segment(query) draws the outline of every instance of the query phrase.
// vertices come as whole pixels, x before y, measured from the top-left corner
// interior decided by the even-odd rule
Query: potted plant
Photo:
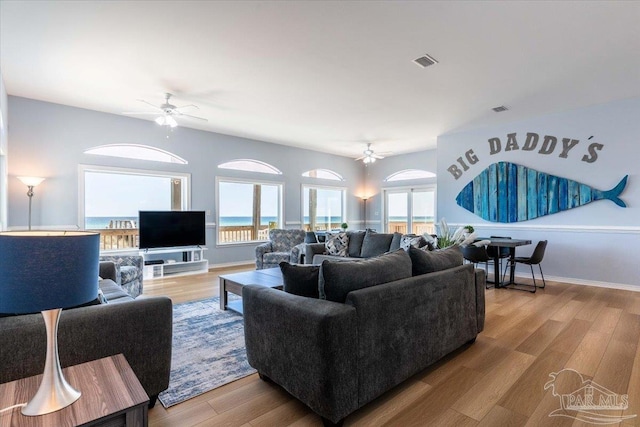
[[[348,224],[345,222],[346,223],[342,223],[341,226],[341,227],[344,232],[346,232],[347,228],[348,228]]]

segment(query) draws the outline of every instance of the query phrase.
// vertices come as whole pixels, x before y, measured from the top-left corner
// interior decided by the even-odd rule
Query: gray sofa
[[[141,297],[134,299],[115,283],[116,268],[113,262],[100,262],[100,287],[108,303],[63,310],[59,322],[58,336],[59,356],[62,368],[120,353],[124,355],[150,398],[150,407],[154,404],[159,393],[168,387],[171,362],[172,330],[172,301],[166,297]],[[46,338],[44,322],[41,313],[24,315],[0,317],[0,383],[6,382],[43,373],[46,350]]]
[[[274,381],[321,416],[325,424],[340,423],[346,416],[459,347],[473,341],[484,326],[485,308],[484,303],[485,271],[474,269],[472,264],[461,265],[435,272],[411,276],[412,265],[409,261],[409,277],[347,292],[344,303],[301,296],[265,287],[247,286],[243,289],[243,301],[246,349],[250,365],[257,369],[262,378]],[[367,271],[371,259],[355,262],[324,262],[320,268],[321,282],[331,276],[344,277],[347,268],[354,269],[354,274],[373,283],[390,270],[389,264]],[[394,265],[407,262],[403,258],[400,263],[392,259]],[[346,266],[336,270],[336,265]]]
[[[349,261],[349,258],[368,258],[378,256],[384,253],[396,250],[400,248],[403,237],[420,237],[413,235],[404,235],[400,233],[378,233],[367,230],[368,231],[348,231],[347,235],[349,239],[347,253],[346,257],[331,255],[327,255],[325,243],[316,243],[304,245],[304,264],[320,265],[324,260],[343,261]]]

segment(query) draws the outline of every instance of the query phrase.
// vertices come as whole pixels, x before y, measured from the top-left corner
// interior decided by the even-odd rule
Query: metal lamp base
[[[42,381],[37,392],[27,405],[22,408],[22,414],[28,416],[35,416],[42,415],[57,411],[70,405],[74,402],[81,396],[80,392],[72,387],[65,379],[63,375],[59,360],[57,340],[58,323],[61,309],[44,310],[42,313],[45,323],[47,336],[47,348],[45,366]]]

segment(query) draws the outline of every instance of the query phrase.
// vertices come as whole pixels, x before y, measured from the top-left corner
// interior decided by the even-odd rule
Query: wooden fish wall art
[[[598,200],[609,200],[621,207],[626,207],[626,203],[618,197],[624,191],[628,178],[627,174],[612,190],[602,191],[576,181],[541,172],[518,164],[507,162],[499,162],[490,165],[465,186],[456,197],[457,204],[484,219],[493,222],[509,223],[529,220],[579,207]]]

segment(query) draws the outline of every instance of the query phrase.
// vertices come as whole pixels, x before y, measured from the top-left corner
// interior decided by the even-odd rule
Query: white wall
[[[545,273],[549,276],[576,282],[640,286],[640,266],[637,255],[640,232],[640,97],[590,107],[479,130],[443,135],[438,138],[438,218],[445,217],[449,223],[474,225],[482,235],[509,235],[515,238],[526,238],[536,241],[546,238],[549,242],[543,266]],[[456,197],[464,186],[489,165],[499,161],[514,162],[546,173],[574,180],[601,190],[611,190],[627,173],[629,177],[627,186],[621,197],[627,204],[627,208],[622,208],[607,200],[596,201],[581,207],[531,220],[509,224],[492,223],[484,220],[456,204]],[[558,137],[558,145],[552,154],[539,154],[544,135]],[[535,151],[522,150],[528,131],[541,135]],[[593,143],[603,144],[596,161],[589,163],[581,159],[589,154],[588,146]],[[458,160],[460,156],[469,168],[457,180],[447,169],[454,164],[463,169]],[[561,157],[562,138],[576,139],[580,142],[568,152],[566,158]],[[520,149],[506,151],[507,136],[514,132]],[[491,154],[489,139],[500,138],[502,149],[499,153]],[[471,166],[464,154],[471,149],[479,161]],[[517,249],[517,254],[528,255],[532,247]]]
[[[9,136],[9,197],[8,226],[17,228],[26,226],[28,205],[25,186],[14,177],[21,174],[47,177],[45,181],[35,189],[32,220],[34,227],[79,227],[83,222],[78,216],[78,164],[98,165],[190,173],[192,178],[191,205],[192,210],[211,210],[211,216],[207,216],[207,257],[213,266],[255,259],[254,252],[255,244],[216,248],[213,225],[216,216],[215,195],[215,176],[247,177],[283,182],[285,195],[284,218],[286,228],[301,228],[301,187],[304,182],[347,187],[347,221],[352,228],[358,228],[361,221],[360,199],[354,195],[362,183],[362,167],[349,158],[269,143],[179,127],[167,139],[165,130],[152,122],[143,120],[10,96],[9,101],[9,121],[11,125]],[[110,143],[133,143],[154,146],[174,153],[189,161],[188,165],[173,164],[82,154],[87,148]],[[237,158],[254,158],[274,165],[283,172],[282,176],[244,173],[218,169],[216,165]],[[301,177],[302,172],[316,168],[324,168],[334,170],[345,178],[344,182],[311,179]]]

